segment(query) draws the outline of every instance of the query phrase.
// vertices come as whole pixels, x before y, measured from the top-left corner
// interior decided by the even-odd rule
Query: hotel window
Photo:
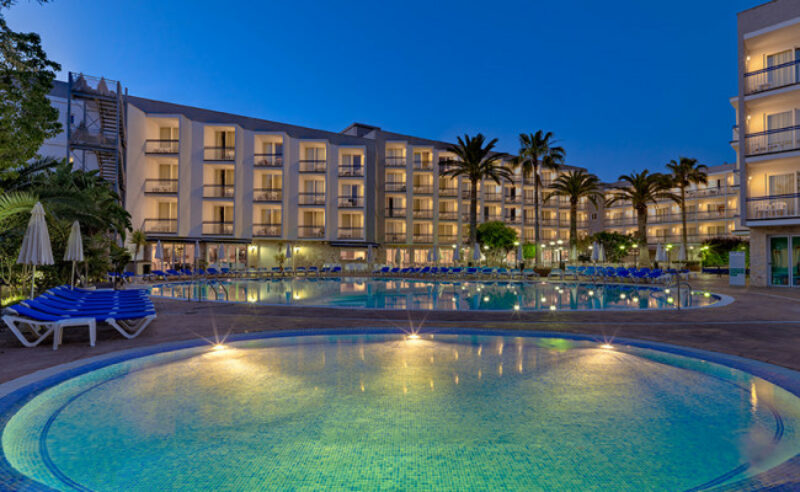
[[[167,163],[159,163],[158,168],[158,178],[161,180],[174,180],[178,178],[178,168],[177,164]]]
[[[177,218],[177,202],[171,201],[167,202],[158,202],[158,219],[173,219]]]
[[[281,211],[277,209],[261,209],[261,223],[263,224],[280,225],[282,221]]]
[[[282,176],[275,174],[262,174],[261,179],[262,188],[265,189],[278,190],[282,189]]]
[[[360,190],[360,186],[355,184],[341,184],[341,196],[345,197],[349,197],[356,198],[361,196]]]
[[[302,225],[309,226],[317,226],[319,227],[324,226],[324,217],[323,212],[317,211],[304,211],[302,216],[303,220]]]
[[[282,143],[276,142],[262,142],[262,153],[270,155],[282,155]]]
[[[326,157],[325,148],[323,147],[305,147],[305,160],[312,161],[325,161]]]
[[[218,206],[213,206],[213,216],[215,221],[222,222],[233,222],[233,206]]]
[[[232,130],[227,130],[223,131],[222,130],[218,131],[215,131],[215,146],[221,148],[235,148],[235,132]]]
[[[773,196],[775,195],[794,194],[794,176],[793,172],[788,174],[776,175],[772,175],[768,177],[769,195]]]
[[[352,167],[355,169],[359,169],[362,164],[362,156],[359,154],[342,154],[342,162],[343,166],[348,167]]]
[[[178,140],[178,136],[179,128],[177,127],[169,127],[163,126],[159,128],[159,140]]]
[[[303,185],[303,189],[305,193],[325,194],[325,182],[321,180],[306,180]]]
[[[219,185],[234,185],[234,170],[230,169],[214,169],[214,184]]]
[[[414,151],[414,162],[416,166],[430,167],[432,164],[432,159],[431,152],[427,151]]]

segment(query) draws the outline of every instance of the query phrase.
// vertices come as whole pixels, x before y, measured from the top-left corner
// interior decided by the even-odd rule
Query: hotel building
[[[356,123],[336,133],[126,95],[119,83],[71,73],[67,83],[57,81],[50,98],[60,112],[65,132],[44,144],[41,154],[61,158],[68,156],[77,168],[97,169],[117,187],[132,218],[133,228],[145,231],[149,242],[144,252],[144,266],[154,261],[155,242],[161,240],[166,262],[191,264],[196,256],[208,262],[253,267],[275,267],[278,255],[291,244],[295,265],[362,261],[372,245],[375,263],[402,264],[426,263],[436,247],[442,264],[451,263],[455,247],[468,247],[469,181],[440,176],[443,163],[455,156],[448,153],[449,143],[388,132],[374,126]],[[492,181],[478,184],[478,223],[499,220],[514,228],[523,242],[533,242],[533,181],[516,172],[513,182],[498,185]],[[568,200],[555,197],[541,203],[541,234],[546,259],[557,257],[569,238]],[[578,215],[580,235],[589,234],[588,204],[582,201]],[[545,188],[558,174],[544,170],[541,175]]]
[[[742,204],[741,225],[750,230],[750,246],[751,284],[759,286],[800,286],[800,83],[800,2],[793,0],[775,0],[738,14],[738,95],[730,100],[736,111],[736,123],[731,144],[737,153],[736,169],[741,183],[740,200]]]

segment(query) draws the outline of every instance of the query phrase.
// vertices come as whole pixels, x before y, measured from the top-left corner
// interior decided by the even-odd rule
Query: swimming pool
[[[593,338],[539,333],[464,332],[440,330],[412,339],[400,333],[371,330],[366,332],[248,335],[217,350],[201,340],[163,348],[139,349],[51,375],[0,397],[0,423],[3,427],[0,485],[66,490],[337,489],[502,490],[682,490],[734,484],[777,466],[800,453],[800,398],[766,379],[780,378],[796,392],[800,384],[797,373],[743,359],[617,339],[610,347]]]
[[[443,310],[447,311],[502,310],[536,311],[541,310],[620,310],[675,309],[680,302],[681,307],[705,307],[723,304],[732,300],[726,296],[698,291],[689,292],[685,287],[680,293],[675,289],[646,285],[538,282],[480,281],[455,281],[377,278],[296,278],[256,280],[245,279],[176,282],[157,285],[151,288],[152,295],[181,299],[221,301],[259,304],[384,309]]]

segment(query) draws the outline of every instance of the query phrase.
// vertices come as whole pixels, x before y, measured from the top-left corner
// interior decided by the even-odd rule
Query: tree
[[[669,191],[671,187],[671,180],[663,174],[657,173],[651,174],[646,169],[638,173],[632,173],[628,175],[623,175],[618,178],[623,184],[612,187],[615,191],[612,197],[606,204],[611,205],[619,201],[629,201],[637,214],[637,237],[640,248],[639,260],[642,265],[646,266],[650,265],[649,251],[647,245],[647,233],[646,235],[648,205],[660,199],[675,199],[675,195]]]
[[[502,164],[502,161],[508,154],[492,152],[498,139],[493,139],[486,144],[484,135],[479,133],[474,137],[465,134],[463,139],[458,137],[458,144],[449,146],[448,151],[456,155],[456,159],[449,159],[444,162],[440,172],[442,176],[456,177],[463,176],[471,182],[470,205],[470,244],[474,244],[477,240],[477,191],[478,183],[484,179],[491,179],[499,185],[504,181],[511,181],[513,172]]]
[[[577,212],[578,204],[583,197],[588,198],[596,207],[599,199],[604,197],[599,185],[600,181],[596,175],[588,173],[583,170],[577,170],[560,175],[550,187],[554,190],[544,197],[546,202],[551,196],[562,196],[568,198],[570,203],[570,235],[569,237],[571,258],[574,262],[577,249]]]
[[[620,261],[628,254],[628,250],[636,243],[636,238],[615,232],[602,231],[595,234],[588,238],[591,243],[597,242],[602,245],[604,250],[607,262],[615,263]]]
[[[517,232],[500,221],[492,221],[481,224],[477,229],[477,241],[483,248],[492,254],[501,254],[505,256],[512,250],[517,239]]]
[[[539,198],[541,185],[540,168],[557,170],[564,160],[565,152],[563,148],[556,145],[552,132],[545,133],[539,129],[535,134],[519,134],[520,149],[518,155],[511,163],[516,167],[522,169],[524,179],[526,180],[533,176],[534,190],[534,241],[538,247],[540,243],[540,211]],[[538,263],[541,255],[537,246],[536,263]],[[523,219],[525,215],[524,193],[523,195]]]
[[[134,267],[138,264],[138,258],[139,254],[147,244],[147,240],[146,235],[141,229],[137,229],[131,232],[130,238],[130,242],[134,249],[133,257]],[[139,272],[137,268],[134,268],[135,272]]]
[[[679,192],[676,198],[681,211],[682,231],[682,240],[684,251],[688,251],[688,240],[686,210],[686,189],[692,184],[707,184],[707,166],[697,163],[697,159],[692,158],[680,157],[678,162],[671,160],[666,166],[670,170],[673,186],[678,188]]]
[[[16,168],[24,166],[28,161],[35,157],[40,147],[46,139],[58,135],[61,130],[61,125],[58,121],[58,111],[47,98],[60,65],[48,59],[42,47],[39,35],[35,33],[18,33],[11,30],[2,16],[0,16],[0,175],[7,173],[14,173]],[[0,7],[7,6],[12,2],[5,1]]]

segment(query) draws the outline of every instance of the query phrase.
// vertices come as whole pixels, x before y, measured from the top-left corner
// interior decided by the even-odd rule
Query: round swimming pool
[[[84,366],[55,374],[0,397],[0,423],[3,427],[0,486],[78,490],[416,489],[421,490],[686,490],[741,483],[796,456],[800,450],[800,398],[766,379],[779,378],[795,392],[800,382],[796,373],[753,361],[631,341],[614,341],[613,346],[588,337],[538,333],[461,332],[441,330],[414,338],[397,332],[376,331],[305,334],[257,334],[215,347],[200,341],[109,356]]]
[[[270,305],[285,305],[402,310],[406,309],[455,311],[494,310],[540,311],[545,310],[632,310],[665,309],[705,307],[724,304],[731,301],[729,297],[707,292],[638,284],[595,284],[587,283],[484,281],[454,281],[380,278],[290,278],[266,280],[241,279],[175,282],[156,285],[151,288],[152,295],[180,299],[184,299],[250,303]]]

